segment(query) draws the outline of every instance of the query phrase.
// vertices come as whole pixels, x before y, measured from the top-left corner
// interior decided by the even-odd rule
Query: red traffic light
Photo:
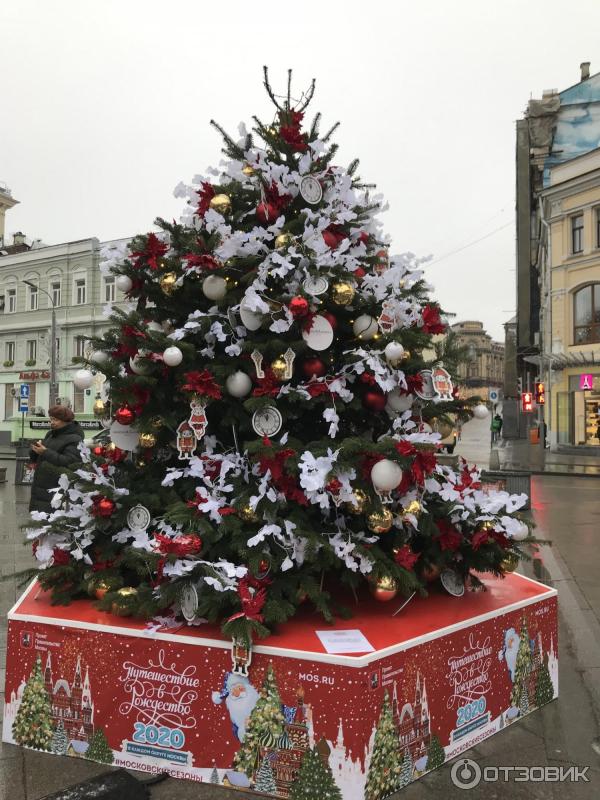
[[[539,406],[545,404],[545,386],[543,382],[537,382],[535,392],[536,398],[536,402]]]
[[[533,410],[533,396],[531,392],[523,392],[521,395],[522,410],[525,412]]]

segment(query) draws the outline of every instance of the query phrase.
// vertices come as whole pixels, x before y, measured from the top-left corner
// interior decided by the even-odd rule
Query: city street
[[[558,588],[560,613],[560,698],[464,754],[482,766],[589,766],[588,782],[566,783],[508,782],[482,783],[467,792],[451,784],[451,763],[424,777],[393,797],[416,800],[434,795],[452,798],[550,798],[591,800],[600,796],[600,590],[597,579],[599,559],[595,545],[600,527],[600,507],[597,500],[600,483],[596,478],[544,475],[532,478],[533,510],[538,536],[552,540],[552,547],[543,546],[530,564],[522,565],[522,572]],[[0,797],[12,800],[33,800],[107,770],[105,766],[87,761],[44,754],[3,744],[0,751]],[[2,532],[2,581],[0,595],[4,615],[19,594],[13,574],[31,565],[30,549],[22,544],[21,526],[25,520],[29,488],[12,486],[13,461],[1,463],[8,468],[8,482],[0,486],[0,510],[4,524]],[[202,800],[248,796],[243,793],[227,793],[222,788],[169,779],[153,787],[151,796],[157,800],[196,798]],[[466,424],[458,452],[485,466],[489,455],[489,419]],[[1,637],[3,663],[6,651],[6,627],[4,622]]]

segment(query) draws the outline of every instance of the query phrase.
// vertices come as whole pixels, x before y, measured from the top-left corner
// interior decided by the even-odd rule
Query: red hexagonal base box
[[[307,609],[277,633],[255,645],[247,676],[233,670],[231,645],[213,625],[161,627],[100,612],[88,601],[78,601],[67,607],[52,606],[35,581],[9,613],[3,741],[149,772],[169,771],[170,775],[286,797],[339,798],[346,800],[379,800],[558,696],[557,591],[515,573],[501,579],[482,577],[488,590],[453,598],[435,587],[428,599],[415,598],[395,617],[400,601],[381,604],[366,596],[354,609],[354,616],[329,626]]]

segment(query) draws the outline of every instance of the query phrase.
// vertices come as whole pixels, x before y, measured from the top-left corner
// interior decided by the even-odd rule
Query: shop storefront
[[[568,386],[568,391],[556,391],[556,418],[557,444],[600,448],[600,369],[596,369],[589,372],[578,372],[565,375],[565,382]]]

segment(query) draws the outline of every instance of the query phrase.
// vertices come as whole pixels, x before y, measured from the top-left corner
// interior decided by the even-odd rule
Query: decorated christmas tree
[[[220,781],[218,771],[215,765],[212,770],[209,781],[212,784],[220,784]]]
[[[21,700],[12,728],[14,740],[17,744],[41,750],[51,750],[54,732],[53,728],[51,700],[45,687],[40,657],[38,655],[29,678],[26,683]]]
[[[51,743],[51,751],[56,754],[63,755],[67,754],[68,744],[68,738],[62,720],[59,720],[58,724],[54,731]]]
[[[268,793],[276,793],[276,786],[271,765],[269,758],[265,757],[262,761],[256,775],[256,779],[254,788],[257,791]]]
[[[334,779],[329,765],[325,763],[316,750],[309,748],[303,757],[299,773],[297,778],[292,785],[290,800],[342,800],[342,795]]]
[[[113,753],[108,742],[103,730],[97,729],[93,734],[90,741],[89,747],[86,753],[86,758],[103,763],[110,764],[113,762]]]
[[[528,686],[532,660],[531,646],[526,621],[523,617],[521,625],[520,638],[514,673],[514,682],[511,694],[511,705],[519,708],[522,714],[528,713],[529,708]]]
[[[400,788],[401,779],[402,759],[398,734],[394,724],[389,696],[386,690],[382,708],[376,729],[372,755],[367,778],[365,793],[366,800],[381,800]]]
[[[427,753],[427,757],[426,770],[433,770],[443,765],[445,761],[445,753],[439,739],[436,735],[432,735],[430,743]]]
[[[393,255],[380,221],[385,200],[358,176],[358,161],[340,167],[332,137],[337,125],[322,133],[320,113],[307,125],[305,116],[315,85],[296,101],[289,82],[284,96],[276,96],[265,72],[265,86],[275,109],[272,121],[254,120],[251,132],[241,125],[237,139],[212,123],[223,136],[225,159],[220,168],[175,189],[188,202],[180,222],[157,221],[158,230],[106,251],[102,268],[126,294],[126,307],[111,309],[112,327],[102,339],[92,339],[93,351],[74,378],[77,387],[88,388],[99,370],[107,379],[94,407],[107,429],[107,440],[86,453],[76,476],[61,478],[52,515],[37,512],[41,583],[62,603],[87,592],[113,613],[151,616],[164,609],[223,623],[227,634],[246,642],[292,617],[304,601],[329,620],[342,607],[344,594],[370,591],[380,601],[426,589],[427,581],[447,567],[454,587],[474,571],[501,574],[528,528],[514,513],[526,500],[482,491],[478,472],[463,463],[458,471],[439,465],[435,454],[455,415],[469,415],[472,401],[459,398],[450,378],[458,356],[447,340],[431,341],[447,330],[440,304],[431,300],[420,263],[412,254]]]
[[[409,749],[405,747],[405,749],[401,764],[400,780],[399,787],[401,788],[407,785],[412,781],[413,765],[412,757]]]
[[[551,701],[554,697],[554,689],[548,667],[548,658],[546,653],[543,662],[539,668],[535,692],[535,705],[539,707]]]
[[[235,768],[250,776],[256,771],[259,765],[261,748],[273,746],[283,732],[284,718],[281,708],[281,701],[272,665],[269,665],[261,691],[261,695],[253,709],[247,724],[244,740],[236,754],[234,760]]]

